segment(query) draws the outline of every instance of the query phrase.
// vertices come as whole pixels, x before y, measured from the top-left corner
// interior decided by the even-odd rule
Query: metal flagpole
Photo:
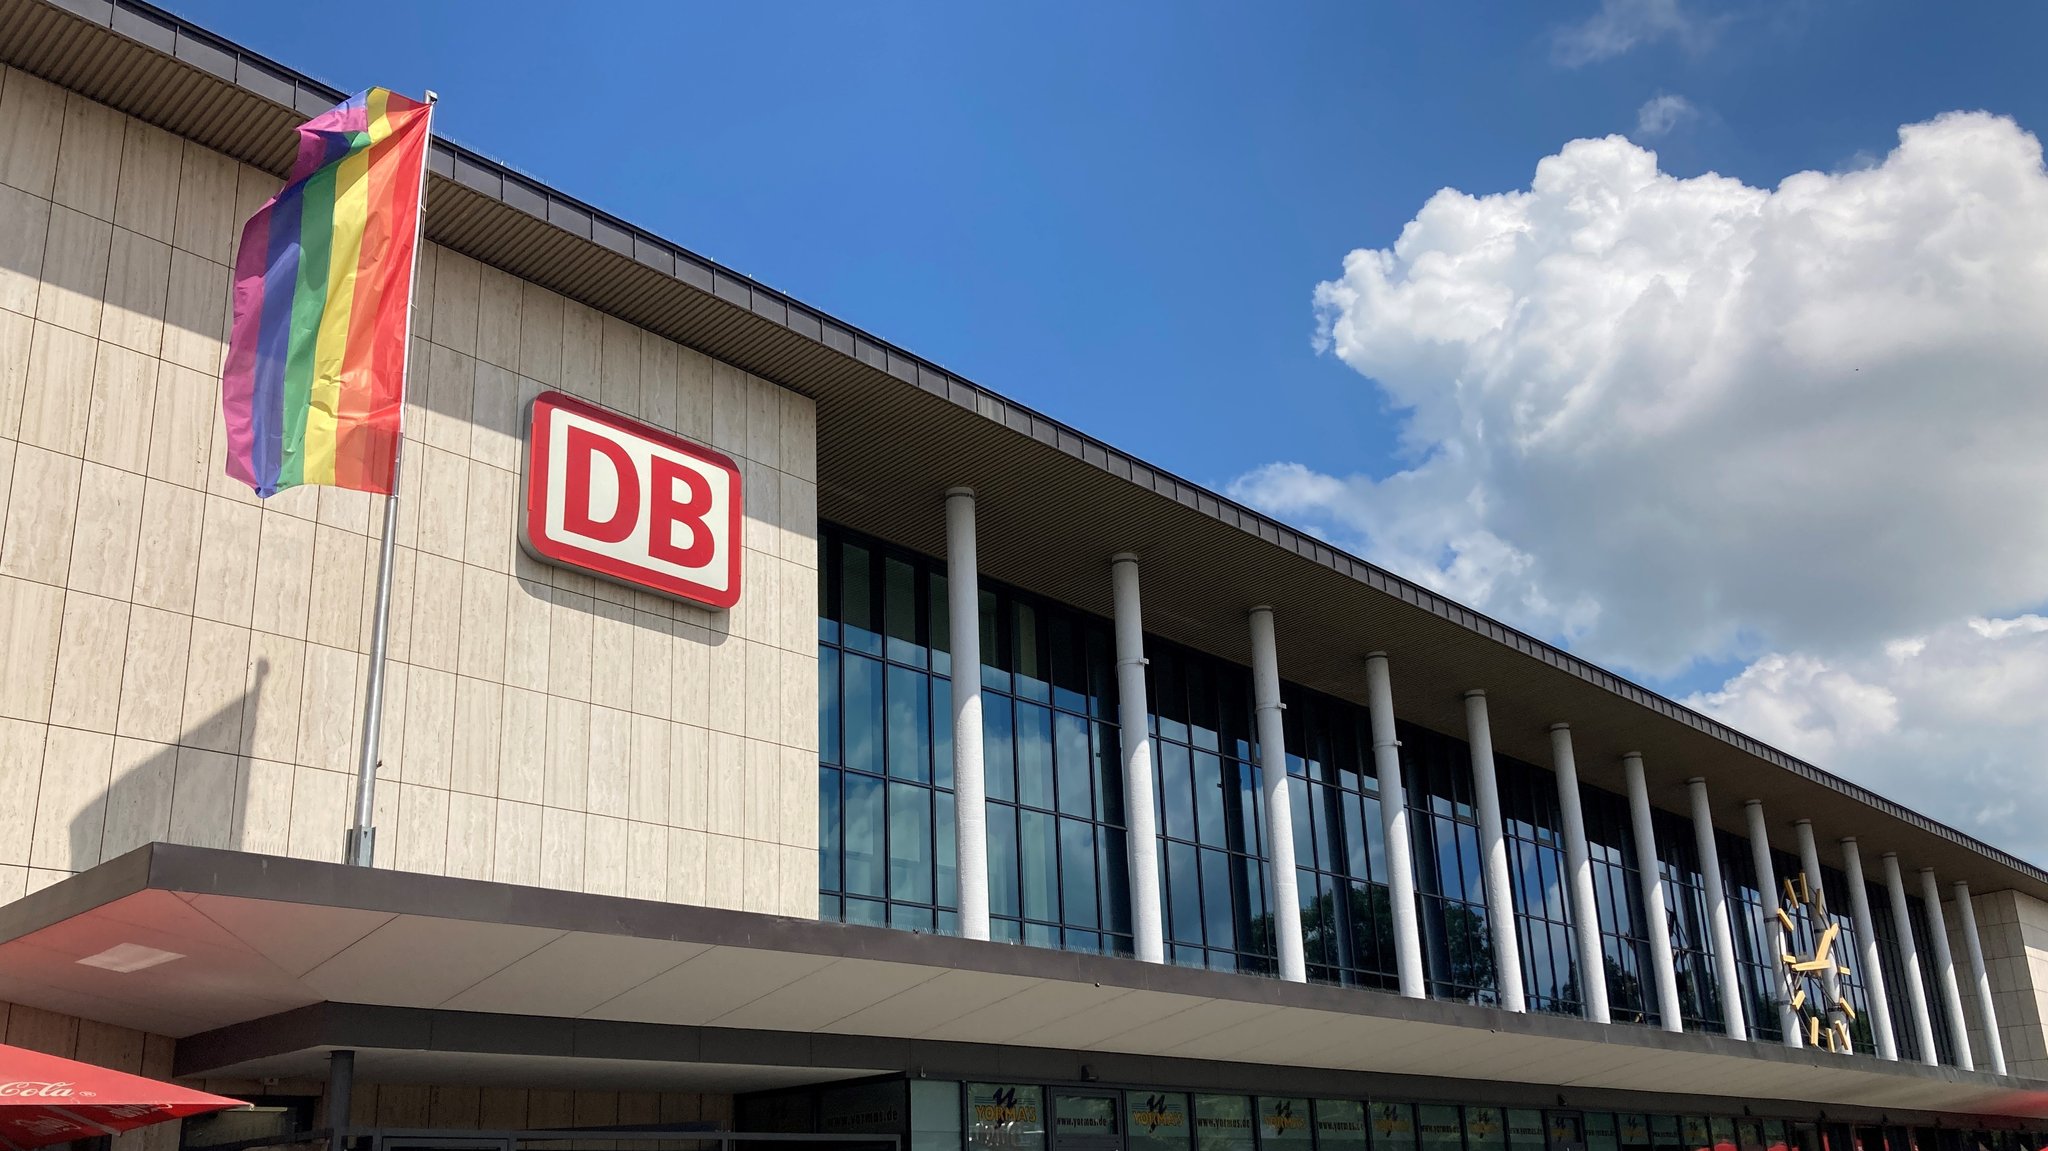
[[[399,491],[403,452],[404,402],[402,398],[394,454],[391,492],[386,498],[362,729],[361,749],[357,774],[354,822],[347,834],[346,862],[359,866],[372,866],[375,852],[374,804],[376,776],[380,761],[380,735]],[[408,281],[408,318],[402,365],[403,379],[408,393],[413,382],[410,369],[417,272],[424,232],[425,195],[432,153],[432,115],[439,96],[430,89],[424,96],[428,105],[425,153],[422,158],[413,255]]]

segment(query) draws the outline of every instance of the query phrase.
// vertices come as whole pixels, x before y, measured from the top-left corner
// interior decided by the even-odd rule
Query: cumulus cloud
[[[1562,66],[1575,67],[1620,56],[1641,45],[1669,39],[1690,47],[1698,47],[1711,37],[1712,25],[1698,20],[1681,6],[1679,0],[1601,0],[1600,9],[1582,22],[1556,30],[1553,40],[1553,59]]]
[[[2038,141],[2007,118],[1968,112],[1901,128],[1897,147],[1874,164],[1757,187],[1714,174],[1682,179],[1660,171],[1654,153],[1620,137],[1574,141],[1540,162],[1527,189],[1480,196],[1448,188],[1431,197],[1390,247],[1355,250],[1315,295],[1318,344],[1372,380],[1401,423],[1403,459],[1392,473],[1335,475],[1281,462],[1238,478],[1234,493],[1478,607],[1641,675],[1668,680],[1708,662],[1757,661],[1699,706],[1853,777],[1882,745],[1931,751],[1946,737],[1980,750],[1979,767],[2016,794],[2036,785],[2018,775],[2047,731],[1950,729],[2023,669],[2008,654],[2044,644],[2027,613],[2048,602],[2048,323],[2048,182]],[[1958,811],[1930,795],[1928,808],[1976,828],[1996,813]]]
[[[1681,123],[1697,115],[1697,109],[1683,96],[1672,94],[1661,94],[1641,104],[1637,113],[1637,135],[1645,140],[1667,134]]]
[[[2038,860],[2048,859],[2048,830],[2040,826],[2039,813],[2048,809],[2048,771],[2042,771],[2042,749],[2048,746],[2048,715],[2037,703],[2048,691],[2048,618],[2030,614],[2004,619],[1977,618],[1833,660],[1803,655],[1772,655],[1758,660],[1717,690],[1695,695],[1684,701],[1794,755],[1824,765],[1980,837]]]

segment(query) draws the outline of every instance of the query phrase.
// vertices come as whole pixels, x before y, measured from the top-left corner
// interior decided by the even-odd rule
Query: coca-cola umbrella
[[[245,1105],[239,1101],[93,1065],[12,1046],[0,1045],[0,1147],[21,1151],[67,1141],[110,1135],[161,1122]]]

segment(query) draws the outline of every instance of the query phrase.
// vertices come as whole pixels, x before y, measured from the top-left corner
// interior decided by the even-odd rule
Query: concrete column
[[[1748,1038],[1741,983],[1736,961],[1733,936],[1727,905],[1725,878],[1721,867],[1706,782],[1701,776],[1688,781],[1691,810],[1702,877],[1725,1030],[1730,1039],[1744,1040]]]
[[[1519,1013],[1526,1009],[1525,995],[1495,761],[1490,736],[1490,725],[1484,690],[1473,689],[1463,695],[1480,835],[1480,847],[1484,868],[1484,881],[1499,1007]]]
[[[1420,943],[1411,837],[1392,699],[1388,659],[1384,652],[1372,652],[1365,658],[1374,764],[1378,785],[1385,842],[1388,888],[1395,939],[1399,993],[1404,997],[1422,999],[1427,993]]]
[[[1683,1032],[1682,1009],[1676,983],[1668,916],[1642,759],[1640,753],[1630,752],[1623,756],[1642,900],[1648,920],[1649,947],[1662,1027],[1666,1031]]]
[[[354,1050],[338,1049],[329,1052],[329,1071],[324,1103],[326,1111],[326,1126],[331,1132],[329,1139],[329,1151],[343,1151],[349,1141],[345,1131],[352,1126],[352,1090],[354,1070]]]
[[[1979,1011],[1980,1025],[1985,1038],[1985,1053],[1992,1072],[2001,1076],[2007,1074],[2007,1067],[1993,1002],[1990,983],[1969,889],[1965,881],[1956,880],[1952,887]]]
[[[1938,1065],[1938,1058],[1929,1005],[1924,987],[1921,962],[1898,858],[1894,851],[1882,854],[1882,865],[1891,905],[1894,928],[1901,954],[1902,972],[1907,985],[1907,995],[1921,1062],[1929,1066]]]
[[[1773,995],[1778,1010],[1783,1044],[1796,1049],[1803,1046],[1803,1036],[1799,1035],[1797,1015],[1790,1006],[1785,977],[1778,957],[1788,952],[1788,941],[1778,915],[1781,905],[1778,895],[1778,884],[1768,838],[1768,829],[1760,800],[1745,801],[1745,812],[1755,874],[1761,902],[1767,951],[1766,962],[1770,969],[1779,973],[1774,980]]]
[[[987,855],[983,711],[981,693],[980,617],[974,492],[968,488],[953,488],[946,493],[949,615],[952,667],[953,742],[960,928],[964,938],[984,940],[990,937]]]
[[[1259,747],[1269,866],[1269,898],[1280,977],[1289,981],[1306,982],[1306,975],[1299,906],[1282,711],[1272,608],[1261,606],[1252,608],[1249,616],[1256,725]]]
[[[1819,922],[1824,924],[1832,918],[1832,911],[1826,904],[1822,874],[1818,858],[1816,843],[1810,820],[1801,819],[1794,822],[1803,873],[1806,877],[1811,895],[1810,907],[1820,912]],[[1846,1015],[1836,1004],[1841,995],[1837,962],[1828,966],[1822,973],[1822,983],[1827,1001],[1825,1005],[1829,1027],[1846,1020]]]
[[[1974,1060],[1968,1040],[1967,1028],[1942,907],[1942,900],[1933,868],[1922,868],[1920,872],[1923,902],[1929,929],[1933,963],[1946,1017],[1955,1043],[1956,1066],[1964,1070],[1974,1070]]]
[[[1146,962],[1164,962],[1161,892],[1159,880],[1153,754],[1150,738],[1138,562],[1135,555],[1124,553],[1111,558],[1121,746],[1122,744],[1129,889],[1135,957]]]
[[[1568,723],[1556,723],[1549,728],[1564,833],[1573,931],[1578,954],[1581,992],[1585,1018],[1598,1023],[1611,1023],[1610,1003],[1605,978],[1605,964],[1579,785]]]
[[[1895,1061],[1899,1058],[1891,1014],[1891,1001],[1881,963],[1874,920],[1868,897],[1866,878],[1860,860],[1860,851],[1854,837],[1842,837],[1840,841],[1854,924],[1858,939],[1858,957],[1868,995],[1877,1051],[1880,1058]]]

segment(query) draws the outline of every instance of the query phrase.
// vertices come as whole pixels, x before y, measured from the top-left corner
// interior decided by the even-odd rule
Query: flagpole
[[[354,821],[346,836],[346,863],[371,867],[375,853],[374,802],[377,770],[380,764],[380,739],[400,478],[402,471],[405,401],[402,397],[394,449],[391,490],[386,499],[363,717],[361,747],[357,774]],[[428,106],[426,130],[427,140],[421,165],[415,239],[407,291],[408,310],[402,369],[405,393],[411,391],[412,309],[416,309],[417,270],[423,244],[426,188],[431,164],[433,110],[439,96],[430,89],[424,95]]]

